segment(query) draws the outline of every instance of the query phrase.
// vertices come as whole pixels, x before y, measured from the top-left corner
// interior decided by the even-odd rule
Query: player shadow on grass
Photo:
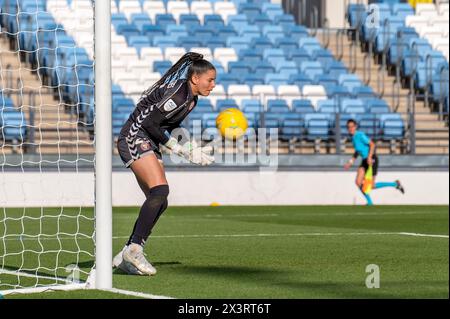
[[[78,268],[85,269],[90,269],[95,265],[95,261],[94,260],[90,260],[88,261],[80,262],[76,264]],[[70,263],[65,266],[65,267],[69,266],[73,263]]]
[[[191,275],[206,276],[217,279],[220,278],[225,279],[229,282],[234,280],[240,284],[247,282],[253,285],[257,283],[261,285],[261,289],[268,288],[266,289],[276,288],[284,293],[278,297],[274,296],[276,298],[299,298],[350,299],[397,298],[400,296],[394,290],[404,286],[407,287],[411,285],[411,282],[391,281],[387,281],[383,283],[385,289],[368,289],[365,285],[364,277],[360,282],[354,282],[312,281],[307,274],[303,275],[293,271],[234,266],[185,266],[177,269],[178,271],[191,274]],[[292,278],[293,275],[298,278]],[[402,297],[411,297],[406,295]],[[441,282],[436,283],[441,285]]]

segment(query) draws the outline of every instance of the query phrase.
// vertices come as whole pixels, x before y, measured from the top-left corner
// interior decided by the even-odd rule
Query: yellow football
[[[232,140],[236,140],[240,138],[245,134],[248,127],[248,123],[246,118],[243,112],[236,108],[231,108],[221,111],[216,119],[216,126],[222,136],[227,139]]]

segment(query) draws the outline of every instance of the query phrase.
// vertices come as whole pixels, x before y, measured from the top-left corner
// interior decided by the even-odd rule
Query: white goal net
[[[0,0],[0,170],[0,293],[79,287],[85,286],[95,262],[95,235],[94,120],[94,4],[91,0]]]

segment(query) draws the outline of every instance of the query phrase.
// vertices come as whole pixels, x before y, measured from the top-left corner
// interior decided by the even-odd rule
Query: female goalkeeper
[[[156,275],[156,270],[146,259],[143,252],[143,248],[153,228],[161,215],[166,209],[168,205],[169,186],[166,179],[159,145],[165,145],[171,152],[199,165],[208,165],[213,163],[214,159],[206,148],[197,147],[194,143],[179,144],[177,139],[169,135],[171,131],[179,127],[181,123],[196,105],[199,95],[208,96],[215,87],[216,71],[214,66],[197,53],[187,53],[174,65],[166,73],[162,78],[147,90],[143,94],[135,109],[121,130],[117,145],[119,153],[126,167],[130,167],[136,177],[138,183],[146,197],[139,214],[130,237],[125,247],[113,260],[113,267],[118,267],[130,273],[144,275]]]

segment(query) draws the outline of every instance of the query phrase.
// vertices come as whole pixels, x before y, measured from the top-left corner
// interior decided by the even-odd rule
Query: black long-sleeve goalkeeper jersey
[[[120,132],[122,136],[126,137],[129,142],[138,137],[148,137],[157,144],[165,144],[169,139],[165,132],[170,132],[174,129],[179,127],[181,123],[196,105],[199,97],[193,95],[189,84],[186,79],[175,81],[156,89],[149,95],[141,99]]]

